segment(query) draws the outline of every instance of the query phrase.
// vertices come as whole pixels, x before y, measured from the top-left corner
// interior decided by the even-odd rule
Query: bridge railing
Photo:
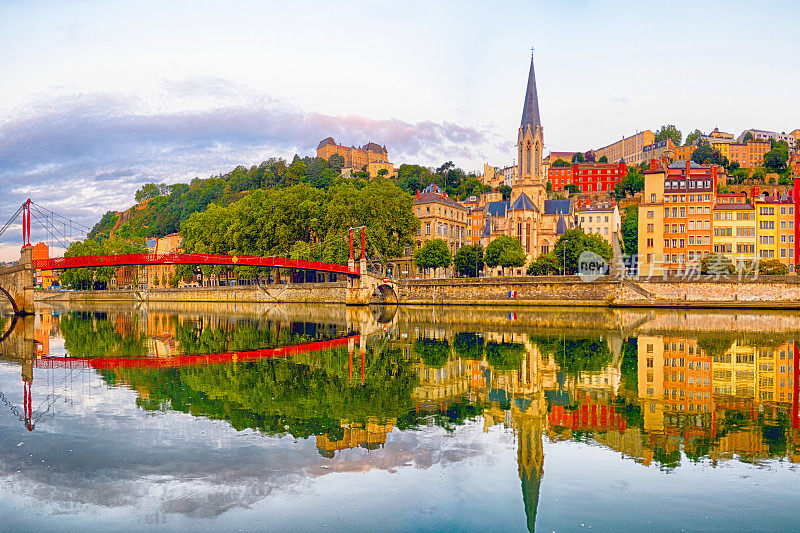
[[[169,254],[130,254],[64,257],[33,260],[33,268],[41,270],[48,270],[91,267],[180,264],[203,264],[214,265],[268,267],[318,271],[357,276],[361,274],[358,267],[351,268],[345,265],[295,259],[241,255],[167,253]]]

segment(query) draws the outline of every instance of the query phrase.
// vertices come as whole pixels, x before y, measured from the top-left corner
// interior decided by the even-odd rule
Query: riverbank
[[[402,305],[528,306],[564,306],[620,308],[624,307],[800,309],[800,277],[790,276],[761,277],[754,280],[718,279],[707,277],[690,280],[679,278],[658,278],[637,281],[606,278],[585,282],[574,276],[414,280],[397,283],[397,302]],[[89,302],[134,301],[165,302],[347,303],[347,282],[254,286],[159,289],[147,291],[124,290],[104,291],[36,291],[36,301]]]

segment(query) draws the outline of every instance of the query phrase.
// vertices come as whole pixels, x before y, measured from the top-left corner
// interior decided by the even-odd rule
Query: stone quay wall
[[[717,308],[753,308],[800,309],[800,276],[764,276],[754,279],[739,281],[736,277],[722,278],[702,276],[695,279],[673,278],[656,278],[645,280],[620,280],[609,276],[586,283],[575,276],[545,276],[539,277],[413,280],[398,285],[399,303],[417,305],[431,304],[454,305],[630,307]]]
[[[260,286],[214,287],[192,287],[155,289],[147,291],[129,290],[79,291],[36,291],[37,302],[79,302],[83,303],[125,301],[170,302],[207,302],[230,303],[250,302],[261,303],[346,303],[347,289],[346,282],[334,282],[330,283],[317,283],[285,284]]]
[[[754,280],[721,279],[705,276],[698,279],[658,278],[647,280],[620,280],[608,277],[585,283],[575,276],[481,278],[415,280],[397,283],[397,297],[399,305],[451,305],[519,307],[530,306],[617,308],[631,307],[800,309],[800,276],[763,276]],[[268,304],[283,303],[347,303],[347,282],[254,286],[159,289],[147,291],[118,290],[108,291],[37,291],[36,300],[43,302],[110,302],[114,301],[260,303]]]

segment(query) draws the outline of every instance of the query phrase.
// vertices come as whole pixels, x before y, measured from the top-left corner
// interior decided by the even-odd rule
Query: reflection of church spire
[[[529,532],[534,532],[541,480],[543,473],[543,453],[541,417],[521,414],[517,417],[518,460],[519,474],[521,481],[523,500]]]

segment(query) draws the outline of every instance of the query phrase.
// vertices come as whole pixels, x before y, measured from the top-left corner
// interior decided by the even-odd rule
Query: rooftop
[[[516,210],[523,210],[538,211],[537,207],[533,203],[531,199],[523,192],[516,198],[513,204],[510,209],[513,211]]]
[[[544,214],[548,215],[563,214],[568,214],[570,211],[571,204],[569,199],[554,199],[550,200],[545,200],[544,205]]]

